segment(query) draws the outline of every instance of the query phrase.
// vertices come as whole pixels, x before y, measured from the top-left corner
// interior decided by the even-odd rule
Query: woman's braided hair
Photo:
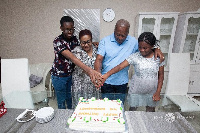
[[[138,41],[138,43],[142,41],[143,41],[152,46],[153,46],[159,41],[157,40],[156,39],[156,38],[153,33],[149,32],[144,32],[139,36]]]

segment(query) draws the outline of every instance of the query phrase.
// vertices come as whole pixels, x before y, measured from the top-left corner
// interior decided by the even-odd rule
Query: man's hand
[[[92,42],[95,47],[98,48],[99,42]]]
[[[101,73],[98,72],[92,69],[90,69],[89,73],[88,71],[88,75],[89,75],[92,82],[95,86],[95,87],[99,87],[101,83],[97,82],[99,81],[99,78],[100,80],[102,76]]]
[[[157,57],[160,57],[160,62],[162,62],[166,59],[165,58],[163,54],[159,48],[155,48],[154,51],[155,52],[154,55],[155,59],[157,59]]]
[[[96,82],[95,87],[96,85],[97,89],[100,89],[101,85],[102,87],[108,77],[107,74],[104,74],[104,75],[97,79]]]

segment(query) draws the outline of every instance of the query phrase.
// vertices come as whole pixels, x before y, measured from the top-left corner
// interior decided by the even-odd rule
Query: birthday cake
[[[122,101],[120,100],[110,100],[107,98],[97,100],[94,98],[88,99],[84,99],[81,97],[77,106],[71,117],[68,119],[67,123],[69,127],[69,129],[76,130],[87,131],[91,131],[110,132],[124,132],[125,130],[125,122],[122,105]]]

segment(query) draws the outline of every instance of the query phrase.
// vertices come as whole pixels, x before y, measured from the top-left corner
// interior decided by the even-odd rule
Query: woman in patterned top
[[[73,19],[69,16],[63,16],[60,21],[60,28],[62,32],[62,34],[55,38],[53,42],[55,57],[52,67],[51,72],[51,76],[57,99],[58,108],[61,109],[66,109],[66,105],[65,105],[67,102],[67,108],[70,109],[72,108],[71,86],[72,80],[72,73],[74,69],[75,65],[80,67],[85,71],[87,75],[89,75],[92,82],[95,83],[95,80],[102,76],[101,75],[101,74],[84,64],[70,52],[77,46],[79,46],[78,40],[74,34],[73,36],[75,27],[74,28],[74,23]]]
[[[129,111],[134,111],[140,106],[146,106],[146,111],[151,112],[155,112],[155,107],[160,99],[160,92],[163,84],[164,76],[164,62],[160,63],[160,59],[158,57],[155,61],[154,56],[154,50],[153,48],[157,41],[154,35],[150,32],[145,32],[140,35],[138,39],[139,47],[139,52],[137,52],[131,55],[125,60],[120,64],[109,71],[102,77],[102,82],[103,82],[111,75],[121,70],[131,64],[132,65],[134,66],[134,70],[135,72],[130,81],[129,86],[128,99],[130,107]]]
[[[98,97],[99,93],[91,81],[90,78],[80,67],[76,66],[75,65],[75,69],[72,75],[72,92],[73,98],[72,96],[73,102],[73,106],[75,107],[77,103],[80,96],[85,98]],[[72,49],[72,53],[86,65],[94,69],[94,63],[96,59],[96,56],[97,48],[93,45],[92,40],[92,34],[90,30],[84,29],[86,30],[81,30],[79,34],[80,46],[77,46],[73,51]]]

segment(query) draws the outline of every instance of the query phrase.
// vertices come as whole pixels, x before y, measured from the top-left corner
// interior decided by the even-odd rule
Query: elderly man
[[[106,73],[113,68],[125,60],[128,56],[137,51],[138,51],[138,42],[135,38],[128,35],[129,33],[130,25],[128,21],[123,19],[119,19],[121,20],[118,20],[115,26],[114,33],[102,39],[99,44],[98,49],[96,60],[94,66],[95,70],[102,73],[102,75]],[[128,71],[129,67],[127,67],[122,70],[110,76],[105,82],[101,88],[101,92],[103,93],[102,97],[106,97],[110,99],[120,99],[124,104],[125,98],[125,93],[127,92],[128,78]],[[156,49],[155,52],[155,59],[158,55],[161,59],[164,59],[162,52],[158,49]]]

